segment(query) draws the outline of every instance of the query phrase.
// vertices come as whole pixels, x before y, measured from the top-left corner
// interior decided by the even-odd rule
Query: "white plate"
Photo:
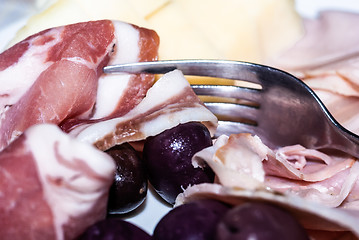
[[[30,16],[39,10],[39,6],[33,6],[34,1],[24,0],[0,0],[0,50],[4,50],[8,43],[14,36],[18,29],[22,27]],[[152,233],[154,228],[159,220],[170,210],[170,207],[159,200],[153,191],[149,191],[146,201],[140,209],[126,218],[142,228],[147,232]],[[320,10],[329,10],[329,9],[359,12],[359,0],[298,0],[296,2],[296,8],[301,15],[305,17],[315,17]],[[43,2],[47,0],[42,0]]]

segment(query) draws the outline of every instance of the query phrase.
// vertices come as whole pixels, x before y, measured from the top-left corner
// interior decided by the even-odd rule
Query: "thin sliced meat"
[[[216,139],[213,146],[206,149],[195,154],[193,161],[194,167],[203,166],[206,162],[216,174],[217,181],[225,186],[232,187],[238,187],[246,189],[252,189],[252,190],[265,187],[263,183],[265,178],[265,174],[262,161],[266,159],[271,150],[263,144],[258,137],[251,138],[250,142],[247,137],[239,138],[230,137],[223,135]],[[244,134],[241,136],[246,136],[250,134]]]
[[[265,189],[269,188],[276,191],[300,196],[305,199],[330,207],[355,207],[359,201],[358,195],[359,187],[357,183],[359,179],[359,164],[356,159],[345,156],[330,156],[316,150],[310,150],[298,145],[281,148],[274,151],[265,146],[258,137],[247,134],[236,134],[229,137],[222,137],[221,141],[215,142],[214,146],[204,150],[196,154],[193,160],[195,165],[201,165],[205,162],[213,169],[216,174],[219,183],[225,186],[230,187],[253,190],[258,189]]]
[[[127,112],[136,105],[144,96],[146,91],[153,83],[155,77],[147,75],[131,75],[125,74],[114,79],[116,83],[110,82],[107,77],[103,75],[102,68],[109,63],[115,63],[152,60],[157,59],[158,37],[154,31],[137,27],[126,23],[104,20],[74,24],[50,29],[32,36],[17,44],[0,55],[0,81],[3,86],[0,93],[0,112],[1,116],[0,129],[0,149],[2,149],[29,127],[38,123],[52,123],[63,126],[64,130],[69,129],[79,121],[87,120],[94,117],[103,118],[113,115],[121,115]],[[108,92],[117,99],[109,98],[103,101],[110,86],[120,94],[115,95]],[[133,88],[134,84],[138,88]]]
[[[214,198],[233,205],[239,205],[246,202],[255,201],[265,201],[285,208],[297,218],[313,239],[359,239],[359,232],[357,226],[359,219],[359,200],[358,196],[359,190],[359,162],[347,156],[331,156],[316,150],[306,149],[300,145],[289,146],[275,150],[270,149],[262,143],[259,137],[244,133],[228,136],[222,135],[215,141],[214,145],[195,154],[192,164],[197,167],[207,164],[212,168],[216,175],[216,180],[214,184],[201,184],[188,187],[176,200],[176,206],[200,198]]]
[[[354,158],[346,157],[337,157],[328,155],[313,149],[307,149],[299,145],[294,145],[280,148],[275,151],[275,155],[271,155],[264,163],[264,167],[267,175],[271,175],[296,180],[303,180],[307,182],[315,182],[322,181],[331,177],[343,170],[351,168],[356,161]]]
[[[101,74],[98,83],[96,102],[91,117],[81,122],[89,120],[96,121],[117,117],[124,115],[140,102],[146,94],[147,90],[153,85],[154,79],[154,75],[146,74],[131,75],[122,73],[123,74]],[[159,39],[156,33],[151,30],[120,22],[114,22],[116,43],[110,59],[107,65],[132,62],[149,61],[157,60],[157,55],[159,44]],[[69,127],[68,123],[63,123],[66,127],[67,131],[82,121],[79,121]]]
[[[63,133],[57,126],[48,124],[39,124],[28,129],[5,149],[0,154],[0,238],[5,240],[30,239],[38,240],[45,239],[73,239],[80,234],[89,226],[105,217],[109,187],[112,183],[115,165],[111,157],[90,145],[82,143]]]
[[[76,136],[79,140],[93,144],[100,149],[105,150],[117,144],[143,140],[149,136],[153,136],[158,134],[179,124],[191,121],[197,121],[201,122],[207,126],[213,136],[217,125],[217,118],[203,104],[198,97],[193,91],[188,82],[179,70],[175,70],[162,76],[148,91],[146,96],[139,104],[126,114],[122,116],[98,122],[79,125],[70,132],[71,135]]]

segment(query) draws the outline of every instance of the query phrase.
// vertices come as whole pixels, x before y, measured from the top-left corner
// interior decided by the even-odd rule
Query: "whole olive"
[[[144,160],[147,170],[149,180],[158,194],[168,203],[173,204],[177,195],[190,185],[207,182],[213,182],[214,178],[214,173],[208,166],[202,169],[193,167],[191,160],[194,154],[203,149],[212,145],[212,141],[209,131],[203,124],[195,122],[188,122],[190,123],[181,124],[171,129],[169,129],[153,137],[149,137],[145,142],[144,146],[143,155]]]
[[[173,209],[164,216],[158,223],[155,228],[153,235],[153,240],[190,240],[194,239],[199,240],[208,240],[215,239],[215,235],[216,227],[219,221],[230,208],[229,206],[219,201],[211,199],[201,199],[203,200],[198,200],[178,206]]]
[[[124,144],[115,146],[106,151],[116,162],[116,168],[114,181],[110,189],[108,204],[108,212],[111,214],[120,214],[127,213],[137,208],[146,199],[148,185],[144,165],[142,161],[137,153],[130,144],[126,143]]]

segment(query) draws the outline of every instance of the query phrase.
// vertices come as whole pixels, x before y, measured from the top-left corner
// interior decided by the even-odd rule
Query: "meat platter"
[[[170,211],[171,207],[162,200],[159,197],[151,187],[150,189],[145,202],[141,205],[139,209],[125,216],[126,220],[134,223],[139,226],[147,232],[152,233],[157,223],[164,215]],[[97,135],[88,134],[89,128],[91,132],[106,131],[106,127],[102,126],[95,121],[91,122],[88,126],[85,122],[80,128],[76,125],[89,115],[88,108],[84,107],[85,108],[81,114],[81,118],[77,119],[73,121],[60,121],[62,129],[66,132],[70,133],[75,136],[79,138],[83,141],[89,141],[93,143],[97,148],[105,150],[114,145],[122,142],[116,140],[112,140],[113,138],[107,136],[107,138],[103,138],[101,141],[97,141]],[[316,2],[317,5],[310,5],[305,1],[297,1],[297,8],[301,15],[310,18],[316,16],[316,13],[323,9],[332,8],[344,10],[357,11],[359,12],[359,6],[353,1],[343,1],[339,3],[335,1],[331,2],[326,1],[321,4],[320,2]],[[179,204],[201,196],[197,196],[196,193],[198,191],[203,192],[203,195],[217,195],[220,199],[222,194],[224,198],[231,196],[241,195],[240,198],[243,199],[247,198],[249,196],[242,196],[243,192],[239,193],[235,192],[226,192],[221,189],[209,188],[207,189],[205,183],[196,189],[196,187],[190,188],[182,195],[177,198],[178,205]],[[17,137],[27,128],[26,124],[28,124],[30,120],[24,121],[22,123],[20,118],[19,124],[9,127],[13,130],[6,130],[8,135],[2,136],[0,139],[0,148],[3,149],[11,142]],[[188,101],[194,103],[194,105],[190,107],[197,112],[202,113],[197,115],[195,120],[192,119],[188,120],[183,120],[184,121],[200,121],[207,122],[206,125],[211,133],[212,134],[211,128],[215,120],[212,119],[212,116],[204,110],[199,102],[197,106],[194,98],[191,98],[190,94],[184,95],[189,99]],[[251,144],[256,143],[257,139],[253,139],[248,136],[240,136],[218,141],[218,144],[223,144],[223,146],[229,145],[235,142],[239,144],[238,146],[240,147],[247,142],[251,142]],[[274,157],[272,158],[281,161],[281,156],[289,156],[291,151],[301,151],[304,149],[283,149],[277,150],[273,152],[267,149],[266,155]],[[0,36],[11,36],[12,33],[16,32],[21,25],[21,19],[18,24],[14,21],[11,21],[10,27],[5,27],[2,29],[0,29]],[[117,112],[107,112],[101,108],[101,111],[92,110],[91,116],[97,116],[94,118],[105,119],[107,122],[107,117],[111,116],[111,118],[117,118]],[[142,110],[144,112],[141,112],[141,107],[146,106],[144,102],[144,104],[139,104],[139,108],[138,113],[130,113],[133,114],[139,114],[139,115],[143,114],[152,115],[161,114],[165,115],[166,111],[161,112],[159,106],[163,107],[162,105],[158,105],[157,108]],[[341,162],[339,167],[343,168],[347,168],[347,166],[353,166],[353,169],[356,169],[356,165],[353,160],[349,158],[345,158],[344,160],[340,158],[339,161]],[[202,165],[205,160],[211,167],[211,159],[200,155],[198,157],[198,165]],[[41,130],[34,128],[31,132],[27,134],[29,139],[33,139],[32,142],[37,142],[36,138],[34,137],[36,132]],[[281,65],[284,63],[274,59],[272,64],[277,64],[277,66],[281,67],[289,70],[287,71],[292,71],[290,66]],[[181,94],[181,88],[186,89],[187,86],[184,86],[178,79],[178,84],[177,86],[174,80],[174,85],[179,88],[172,90],[177,91]],[[150,36],[154,39],[153,42],[157,41],[155,36],[151,33],[144,30],[140,29],[140,35],[143,34],[147,36],[151,35]],[[279,196],[276,201],[293,201],[293,205],[288,207],[296,208],[295,199],[281,199]],[[319,87],[318,93],[319,92],[323,98],[329,99],[331,97],[326,95],[326,91]],[[326,157],[321,155],[315,155],[318,153],[307,153],[315,158],[321,159],[325,162]],[[147,76],[143,76],[142,79],[150,85],[154,82],[152,78]],[[354,124],[346,123],[348,128],[355,132],[359,127]],[[297,76],[305,75],[307,70],[300,71],[296,69],[292,72],[299,75]],[[134,132],[134,137],[132,138],[133,134],[129,134],[128,139],[136,141],[137,140],[141,140],[140,136],[136,138],[136,134]],[[178,73],[174,73],[168,78],[179,79],[183,78]],[[258,199],[266,199],[267,195],[264,192],[262,196],[259,190],[258,196],[254,196],[254,198],[258,197]],[[0,43],[0,47],[7,45],[8,39],[2,38]],[[150,52],[143,60],[154,60],[155,58]],[[319,221],[323,218],[327,217],[332,213],[324,213],[324,215],[319,216],[317,220]],[[130,121],[123,118],[123,128],[128,129],[126,124]],[[148,100],[153,95],[155,95],[155,90],[151,90],[151,94],[148,94]],[[16,114],[12,115],[11,111],[6,110],[12,116],[11,119],[17,119]],[[159,80],[156,84],[160,85],[161,84],[165,85],[164,81]],[[131,95],[127,98],[135,99],[138,95]],[[303,178],[317,178],[309,174]],[[20,140],[16,143],[21,146],[22,142],[27,142],[24,140]],[[114,23],[116,29],[121,27],[117,26],[123,23]],[[313,86],[316,87],[315,77],[314,79],[309,80],[313,82]],[[263,187],[260,184],[255,186],[256,189]],[[274,185],[265,185],[268,187],[275,189]],[[31,102],[31,96],[29,96],[26,102]],[[162,132],[165,129],[159,129],[154,131]],[[139,127],[136,125],[132,125],[129,127],[134,128]],[[307,74],[311,76],[316,74],[316,72],[309,72],[313,75]],[[74,59],[77,65],[79,63],[78,59]],[[126,109],[120,110],[125,112],[131,110]],[[174,126],[170,125],[165,127],[167,129]],[[284,184],[278,188],[280,189],[281,187],[286,188],[285,184]],[[111,51],[111,47],[107,47],[109,48],[105,51]],[[143,130],[146,136],[148,130]],[[47,131],[52,132],[53,130],[49,128]],[[340,69],[344,74],[346,73],[344,70]],[[333,105],[331,108],[335,111],[336,111]],[[56,130],[52,134],[57,135]],[[150,132],[148,136],[155,134]],[[276,179],[272,179],[272,183],[276,181]],[[248,189],[250,189],[254,186],[248,186]],[[23,109],[21,104],[18,108]],[[127,108],[134,108],[134,106],[130,106]],[[335,161],[338,159],[333,159],[329,161]],[[147,90],[150,87],[143,87]],[[14,100],[8,100],[11,101],[16,101],[16,96]],[[49,101],[46,98],[42,101]],[[98,106],[100,106],[100,101],[98,101]],[[221,180],[221,182],[225,182],[227,180]],[[101,62],[98,66],[102,67]],[[71,112],[69,115],[76,114]],[[351,207],[349,200],[348,206]],[[104,31],[103,35],[105,36],[106,32]],[[70,59],[71,55],[66,57]],[[290,173],[295,175],[294,171]],[[61,115],[62,114],[58,114],[60,119]],[[217,174],[220,179],[221,175]],[[101,29],[103,29],[103,25],[101,25]],[[125,28],[128,26],[120,26]],[[51,142],[51,138],[47,139]],[[263,150],[263,146],[259,147]],[[336,203],[328,203],[329,205]],[[338,214],[339,218],[342,215]],[[35,45],[37,43],[30,43]],[[99,62],[104,61],[100,59]],[[13,124],[11,121],[9,125]],[[185,113],[184,109],[182,114]],[[49,40],[52,37],[48,37]],[[83,91],[87,91],[85,88]],[[71,109],[71,106],[67,108]],[[228,187],[229,185],[232,183],[228,183]],[[219,195],[218,192],[222,192]],[[151,119],[148,120],[150,123]],[[356,6],[358,10],[355,9]],[[136,31],[138,29],[135,27]],[[53,180],[56,182],[56,179]],[[104,23],[105,25],[108,23]],[[80,70],[77,72],[81,72]],[[143,93],[139,93],[140,95]],[[177,110],[180,112],[181,110]],[[181,122],[181,120],[177,120]]]

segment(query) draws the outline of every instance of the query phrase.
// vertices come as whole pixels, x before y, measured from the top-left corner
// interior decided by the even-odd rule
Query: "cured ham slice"
[[[0,154],[0,238],[5,240],[30,239],[38,240],[45,239],[73,239],[80,234],[90,225],[104,218],[106,214],[106,208],[109,188],[113,181],[115,165],[111,157],[90,145],[79,142],[61,131],[57,126],[48,124],[39,124],[28,129],[5,149]]]
[[[356,159],[347,156],[333,155],[331,156],[316,150],[307,149],[299,145],[289,146],[273,150],[264,145],[258,137],[247,134],[239,134],[228,136],[221,136],[211,148],[201,151],[195,155],[194,160],[197,165],[201,165],[203,161],[207,162],[215,172],[219,183],[225,186],[239,188],[249,189],[268,188],[282,192],[289,192],[315,202],[332,207],[346,207],[347,204],[353,206],[353,202],[359,201],[356,196],[359,188],[357,181],[359,178],[359,163]]]
[[[137,104],[144,96],[146,91],[153,83],[155,77],[147,75],[137,75],[105,76],[102,72],[102,67],[109,63],[117,63],[152,60],[157,59],[158,37],[154,31],[137,27],[126,23],[104,20],[74,24],[50,29],[29,37],[0,54],[0,79],[1,85],[0,96],[0,112],[1,116],[0,129],[0,149],[2,149],[29,127],[38,123],[51,123],[63,125],[65,130],[69,128],[80,119],[99,118],[121,115],[127,112]]]
[[[206,125],[213,136],[217,126],[217,117],[205,107],[198,97],[193,91],[188,82],[179,70],[175,70],[167,73],[161,78],[149,89],[145,98],[135,107],[125,115],[94,123],[88,123],[79,125],[69,133],[74,136],[79,140],[93,144],[100,149],[105,150],[117,144],[143,140],[149,136],[154,136],[181,123],[185,123],[191,121],[198,121]]]
[[[309,213],[318,216],[325,212],[324,218],[329,218],[331,223],[334,219],[330,215],[332,211],[342,217],[347,215],[355,218],[344,224],[352,232],[354,224],[359,220],[359,200],[358,196],[359,186],[359,162],[353,157],[336,154],[328,155],[322,152],[305,148],[299,145],[289,146],[273,150],[264,145],[258,137],[247,134],[236,134],[228,137],[223,135],[216,140],[214,145],[201,151],[194,156],[193,161],[194,166],[201,166],[205,163],[211,167],[216,175],[216,181],[220,186],[212,186],[217,190],[212,190],[211,184],[206,187],[194,187],[184,193],[190,195],[203,190],[203,195],[207,191],[212,194],[216,193],[227,195],[236,195],[239,189],[238,194],[250,200],[251,195],[256,196],[252,200],[262,197],[261,192],[270,199],[285,203],[291,208],[292,201],[304,206],[294,206],[302,211],[309,204],[312,208]],[[347,228],[339,228],[342,218],[335,221],[336,227],[332,229],[327,227],[314,225],[319,223],[304,224],[309,229],[323,231],[347,231]],[[355,229],[355,233],[358,237],[359,233]],[[238,198],[238,202],[243,201]],[[280,200],[276,198],[284,198]]]

